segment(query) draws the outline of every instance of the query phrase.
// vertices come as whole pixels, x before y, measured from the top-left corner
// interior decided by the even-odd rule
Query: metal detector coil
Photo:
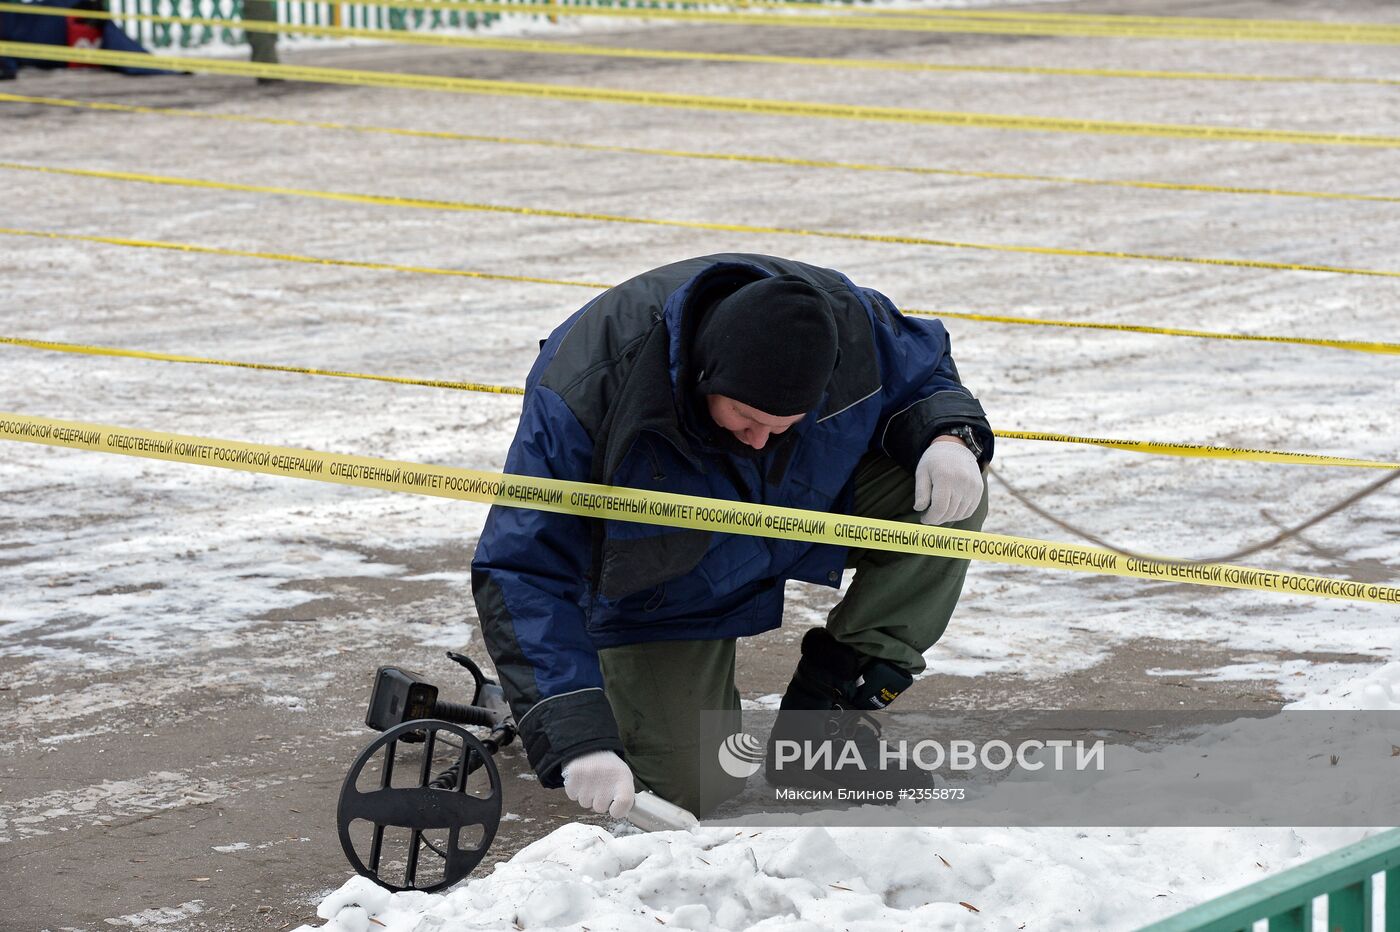
[[[492,755],[515,740],[516,728],[503,689],[465,655],[449,651],[447,656],[470,673],[475,684],[470,705],[438,699],[438,689],[417,673],[394,665],[377,669],[365,723],[383,733],[357,756],[343,784],[336,816],[341,844],[349,863],[359,874],[392,891],[438,892],[462,880],[483,860],[497,832],[502,814],[502,785]],[[687,830],[697,824],[693,814],[649,792],[638,793],[629,820],[645,831]],[[475,738],[464,726],[490,729],[485,738]],[[422,861],[424,852],[436,860]]]
[[[356,871],[395,892],[410,890],[436,892],[459,882],[486,856],[502,816],[502,788],[492,751],[460,725],[439,719],[421,719],[401,723],[384,732],[358,755],[343,784],[337,812],[339,835],[345,855]],[[415,741],[410,753],[421,756],[414,784],[395,786],[396,756],[404,744]],[[386,851],[386,830],[394,830],[395,841],[406,831],[409,840],[402,852]],[[420,858],[424,853],[441,861],[441,874],[435,868],[420,872]],[[351,831],[357,822],[369,825],[368,851],[364,853],[364,825],[358,845]],[[375,789],[362,790],[359,783],[367,768]],[[453,750],[445,770],[443,747]],[[377,782],[373,777],[376,763],[379,769]]]

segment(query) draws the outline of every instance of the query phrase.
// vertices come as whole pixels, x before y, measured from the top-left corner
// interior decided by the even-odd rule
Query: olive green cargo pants
[[[730,711],[738,732],[740,698],[735,683],[735,639],[651,642],[605,649],[599,652],[606,693],[616,717],[629,762],[640,785],[698,814],[702,806],[697,774],[714,759],[718,748],[701,745],[701,711]],[[866,655],[883,659],[915,674],[926,667],[922,654],[942,636],[958,600],[967,570],[967,560],[852,548],[846,564],[857,572],[843,599],[829,612],[827,626],[833,637]],[[862,461],[855,476],[854,515],[917,523],[920,515],[913,510],[913,476],[886,456],[875,454]],[[987,512],[986,488],[973,516],[947,526],[980,531]]]

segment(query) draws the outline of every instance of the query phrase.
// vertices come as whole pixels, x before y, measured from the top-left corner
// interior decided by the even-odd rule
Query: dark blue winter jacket
[[[0,40],[18,42],[64,46],[68,45],[68,21],[66,17],[21,13],[0,13]],[[146,49],[128,35],[115,22],[91,20],[102,32],[101,48],[110,51],[147,53]],[[33,59],[0,58],[0,79],[13,78],[18,67],[27,66],[50,69],[67,67],[67,63]],[[32,5],[74,9],[74,16],[81,19],[83,9],[105,9],[104,5],[90,3],[86,0],[42,0]],[[160,75],[177,73],[157,69],[111,66],[110,70],[130,75]]]
[[[607,291],[564,322],[545,342],[528,378],[522,415],[505,464],[505,472],[823,511],[849,508],[851,477],[867,452],[881,451],[911,471],[933,438],[951,427],[968,424],[981,436],[984,463],[992,454],[992,436],[979,403],[961,384],[941,322],[903,317],[887,297],[855,285],[839,272],[766,255],[728,254],[691,259],[652,270]],[[758,634],[781,624],[785,579],[839,586],[846,548],[778,539],[591,519],[514,507],[492,507],[471,565],[474,596],[486,643],[509,698],[532,764],[546,786],[560,786],[560,767],[575,756],[602,748],[622,752],[616,724],[603,691],[596,650],[635,642],[730,638]],[[700,411],[686,350],[700,312],[746,283],[774,274],[800,275],[828,295],[841,342],[838,362],[821,404],[755,458],[725,453],[713,441],[716,428]]]

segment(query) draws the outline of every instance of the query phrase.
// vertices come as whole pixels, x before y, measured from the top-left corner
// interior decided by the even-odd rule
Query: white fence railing
[[[277,0],[278,21],[283,23],[323,25],[382,30],[476,30],[501,20],[503,13],[447,10],[414,10],[355,4],[293,0]],[[193,26],[126,20],[120,23],[126,32],[149,48],[163,50],[245,46],[244,31],[235,24],[227,26]],[[106,0],[112,13],[201,18],[240,19],[242,14],[243,0]],[[694,9],[706,6],[702,0],[565,0],[560,6],[578,6]],[[521,12],[503,15],[547,18],[550,12],[535,1],[521,0]],[[793,6],[821,6],[825,0],[799,0]],[[316,38],[290,34],[296,42],[316,42]],[[835,6],[851,6],[851,0],[836,0]]]
[[[475,29],[500,19],[500,14],[470,11],[410,10],[352,4],[277,0],[278,22],[293,24],[309,24],[383,30]],[[243,29],[234,24],[227,26],[193,26],[126,20],[120,23],[126,32],[149,48],[166,50],[245,45]],[[109,0],[109,9],[115,14],[136,14],[214,19],[241,19],[243,0]],[[304,42],[316,39],[298,36],[295,41]]]

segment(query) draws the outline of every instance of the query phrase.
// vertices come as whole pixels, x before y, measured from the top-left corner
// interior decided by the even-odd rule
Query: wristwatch
[[[983,446],[979,441],[973,428],[967,425],[959,425],[942,431],[938,436],[954,436],[963,442],[974,456],[980,461],[983,453]]]

